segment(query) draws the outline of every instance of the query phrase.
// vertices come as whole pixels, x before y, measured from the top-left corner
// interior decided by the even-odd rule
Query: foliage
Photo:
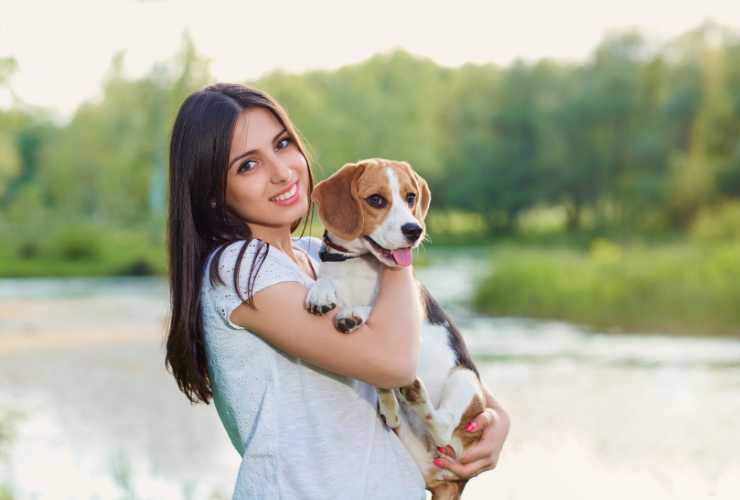
[[[740,242],[740,201],[727,201],[716,207],[705,207],[700,211],[695,219],[691,228],[690,234],[695,241],[704,243],[713,244],[725,242]]]
[[[596,240],[588,252],[543,250],[513,246],[499,248],[494,252],[489,273],[479,284],[474,297],[474,307],[479,311],[490,314],[563,319],[591,325],[597,328],[614,328],[630,331],[656,331],[699,334],[723,334],[740,335],[740,312],[736,306],[740,297],[740,247],[737,243],[705,247],[683,244],[646,249],[637,247],[625,248],[606,240]]]
[[[327,177],[345,163],[367,157],[386,157],[409,161],[431,186],[433,197],[429,234],[439,242],[481,241],[504,237],[539,237],[549,232],[592,233],[627,238],[670,232],[705,239],[708,213],[740,198],[740,40],[735,31],[707,22],[659,48],[651,46],[638,31],[617,32],[606,37],[583,64],[566,64],[555,61],[517,62],[508,67],[469,64],[449,69],[400,50],[379,54],[363,62],[328,71],[312,71],[301,74],[271,73],[249,83],[274,95],[291,114],[315,158],[317,180]],[[114,56],[99,99],[85,102],[66,124],[53,123],[43,111],[17,104],[0,112],[0,269],[1,275],[140,272],[163,271],[163,233],[165,218],[168,138],[177,109],[186,96],[212,80],[208,60],[201,56],[187,34],[178,53],[172,60],[155,65],[148,74],[136,79],[126,79],[124,54]],[[0,59],[0,85],[9,88],[16,62]]]

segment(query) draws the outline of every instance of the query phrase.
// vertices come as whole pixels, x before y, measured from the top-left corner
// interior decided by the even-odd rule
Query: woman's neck
[[[253,237],[259,239],[268,243],[272,246],[276,247],[289,256],[294,257],[292,243],[290,228],[288,226],[280,227],[272,227],[255,225],[249,224],[250,230]]]

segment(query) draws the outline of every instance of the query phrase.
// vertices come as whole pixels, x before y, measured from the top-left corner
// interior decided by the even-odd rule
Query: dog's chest
[[[339,301],[346,306],[372,306],[378,293],[379,279],[378,268],[369,259],[360,258],[349,261],[338,263],[323,263],[321,268],[320,277],[331,279],[335,287]]]
[[[427,321],[422,321],[420,356],[417,373],[418,377],[423,381],[434,406],[438,406],[444,386],[450,372],[456,365],[457,357],[449,342],[449,333],[444,326],[432,324]]]

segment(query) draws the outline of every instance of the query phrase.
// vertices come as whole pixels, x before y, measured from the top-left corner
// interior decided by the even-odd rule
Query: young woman
[[[287,114],[276,101],[264,93],[238,85],[216,84],[190,95],[181,106],[172,131],[170,157],[170,207],[168,223],[171,305],[166,361],[183,393],[193,402],[214,402],[224,427],[242,459],[234,494],[235,499],[424,499],[424,484],[419,470],[394,433],[386,428],[377,413],[375,387],[397,387],[413,381],[419,349],[419,325],[411,268],[385,269],[377,302],[368,321],[350,336],[338,333],[331,322],[336,312],[317,317],[304,311],[303,301],[307,288],[317,276],[320,239],[290,237],[311,210],[310,196],[313,180],[305,150]],[[485,427],[480,443],[461,457],[439,459],[438,464],[466,478],[494,467],[509,428],[508,416],[488,393],[489,408],[470,424],[476,428]]]

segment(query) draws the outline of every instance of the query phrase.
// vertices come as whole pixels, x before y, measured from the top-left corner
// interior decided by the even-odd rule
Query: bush
[[[473,299],[474,308],[487,314],[563,319],[608,329],[615,328],[630,331],[654,330],[667,332],[701,334],[740,334],[740,244],[717,245],[712,247],[694,247],[686,244],[650,249],[638,248],[624,249],[607,241],[593,242],[590,252],[529,250],[516,247],[495,251],[491,271],[479,284]]]
[[[431,239],[435,244],[442,243],[470,243],[484,240],[487,236],[487,227],[484,219],[479,213],[466,212],[457,210],[439,211],[429,211],[426,222],[428,233]]]
[[[43,246],[42,252],[44,256],[57,259],[74,261],[87,260],[95,260],[101,257],[103,242],[103,228],[91,225],[74,225],[70,226],[60,226],[56,227]]]
[[[691,237],[695,242],[712,244],[712,243],[732,241],[740,241],[740,201],[728,201],[718,206],[704,209],[698,214],[693,223],[690,230]]]
[[[0,236],[0,276],[66,276],[119,275],[143,275],[162,274],[166,272],[165,242],[162,236],[152,228],[112,228],[101,224],[54,224],[46,231],[37,228],[33,233],[7,230]]]

